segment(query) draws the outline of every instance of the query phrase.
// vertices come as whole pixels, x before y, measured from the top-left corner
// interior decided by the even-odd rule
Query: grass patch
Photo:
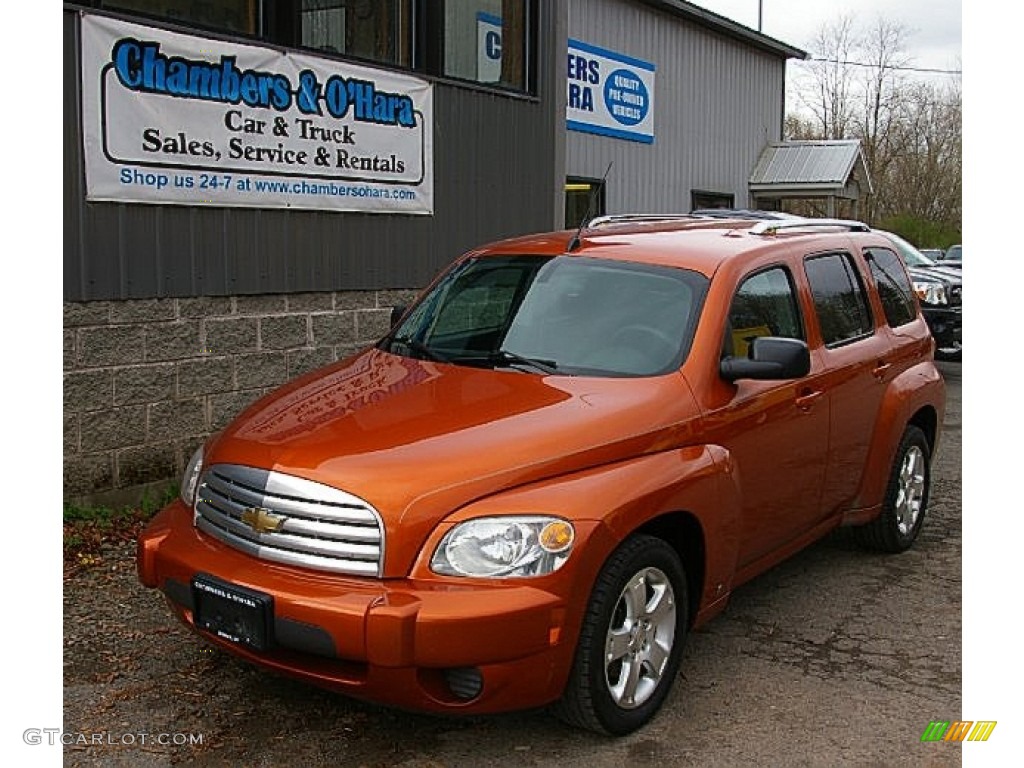
[[[110,546],[134,542],[145,525],[156,513],[177,496],[178,490],[175,485],[159,493],[146,493],[139,504],[118,509],[101,506],[87,506],[65,503],[63,517],[63,558],[66,573],[104,564],[104,550]]]

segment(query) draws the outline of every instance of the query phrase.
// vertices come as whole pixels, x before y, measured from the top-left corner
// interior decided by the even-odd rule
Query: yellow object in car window
[[[733,355],[737,357],[747,357],[750,345],[753,339],[759,337],[772,335],[771,330],[768,326],[763,325],[753,326],[742,328],[734,328],[732,331]]]

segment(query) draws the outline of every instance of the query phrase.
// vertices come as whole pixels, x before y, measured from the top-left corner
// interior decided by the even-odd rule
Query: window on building
[[[259,34],[259,15],[263,0],[204,0],[200,2],[193,0],[100,0],[99,7],[114,10],[131,12],[150,17],[167,19],[181,24],[197,26],[216,30],[249,35]]]
[[[858,273],[848,254],[829,254],[806,259],[805,270],[809,282],[825,346],[837,346],[871,334],[874,326],[866,295]]]
[[[535,92],[536,21],[538,0],[81,0],[88,5],[189,26],[260,38],[279,46],[294,46],[439,76],[443,76],[523,92]]]
[[[303,46],[399,66],[411,65],[412,15],[409,0],[300,0],[300,42]]]
[[[774,267],[755,274],[745,279],[737,291],[731,304],[728,323],[723,345],[723,356],[747,357],[750,344],[756,337],[769,336],[804,339],[803,328],[790,274],[783,267]]]
[[[605,214],[605,183],[601,180],[569,177],[565,186],[565,227],[570,228],[578,228],[587,219]]]
[[[711,208],[723,208],[730,209],[735,207],[734,202],[735,198],[732,194],[695,190],[691,190],[691,205],[690,210],[706,209]]]
[[[522,90],[526,89],[527,0],[444,0],[443,21],[443,74],[450,77]]]
[[[877,287],[883,308],[888,324],[894,328],[905,324],[915,319],[917,314],[911,282],[898,256],[888,249],[874,248],[866,251],[865,255]]]

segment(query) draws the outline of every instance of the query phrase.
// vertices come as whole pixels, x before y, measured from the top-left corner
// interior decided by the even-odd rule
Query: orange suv
[[[723,610],[733,589],[842,524],[853,527],[866,546],[893,553],[911,547],[923,523],[946,393],[909,277],[890,241],[857,222],[712,220],[683,216],[613,216],[594,220],[586,229],[510,239],[470,252],[443,272],[376,347],[298,379],[256,402],[196,452],[185,471],[180,498],[155,517],[138,541],[140,581],[162,592],[179,618],[210,642],[255,664],[357,697],[407,708],[456,713],[483,713],[548,705],[572,724],[611,734],[630,733],[654,716],[677,676],[685,634]]]

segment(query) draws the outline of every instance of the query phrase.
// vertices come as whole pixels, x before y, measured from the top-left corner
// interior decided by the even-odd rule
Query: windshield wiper
[[[525,366],[544,373],[558,373],[558,364],[553,360],[530,358],[504,349],[498,350],[482,355],[445,355],[436,351],[419,340],[409,337],[396,337],[391,341],[391,345],[402,345],[412,352],[433,361],[440,362],[472,365],[476,364],[490,366],[511,365]]]
[[[499,349],[488,354],[483,360],[492,365],[517,365],[526,366],[542,372],[552,374],[558,372],[558,364],[554,360],[531,358],[503,349]]]
[[[450,362],[449,358],[435,351],[419,340],[409,337],[397,337],[391,340],[391,345],[398,344],[404,346],[413,352],[427,359],[438,362]]]
[[[502,362],[511,363],[529,366],[546,373],[554,373],[558,372],[558,365],[556,361],[552,360],[526,357],[504,349],[498,349],[492,356]]]

